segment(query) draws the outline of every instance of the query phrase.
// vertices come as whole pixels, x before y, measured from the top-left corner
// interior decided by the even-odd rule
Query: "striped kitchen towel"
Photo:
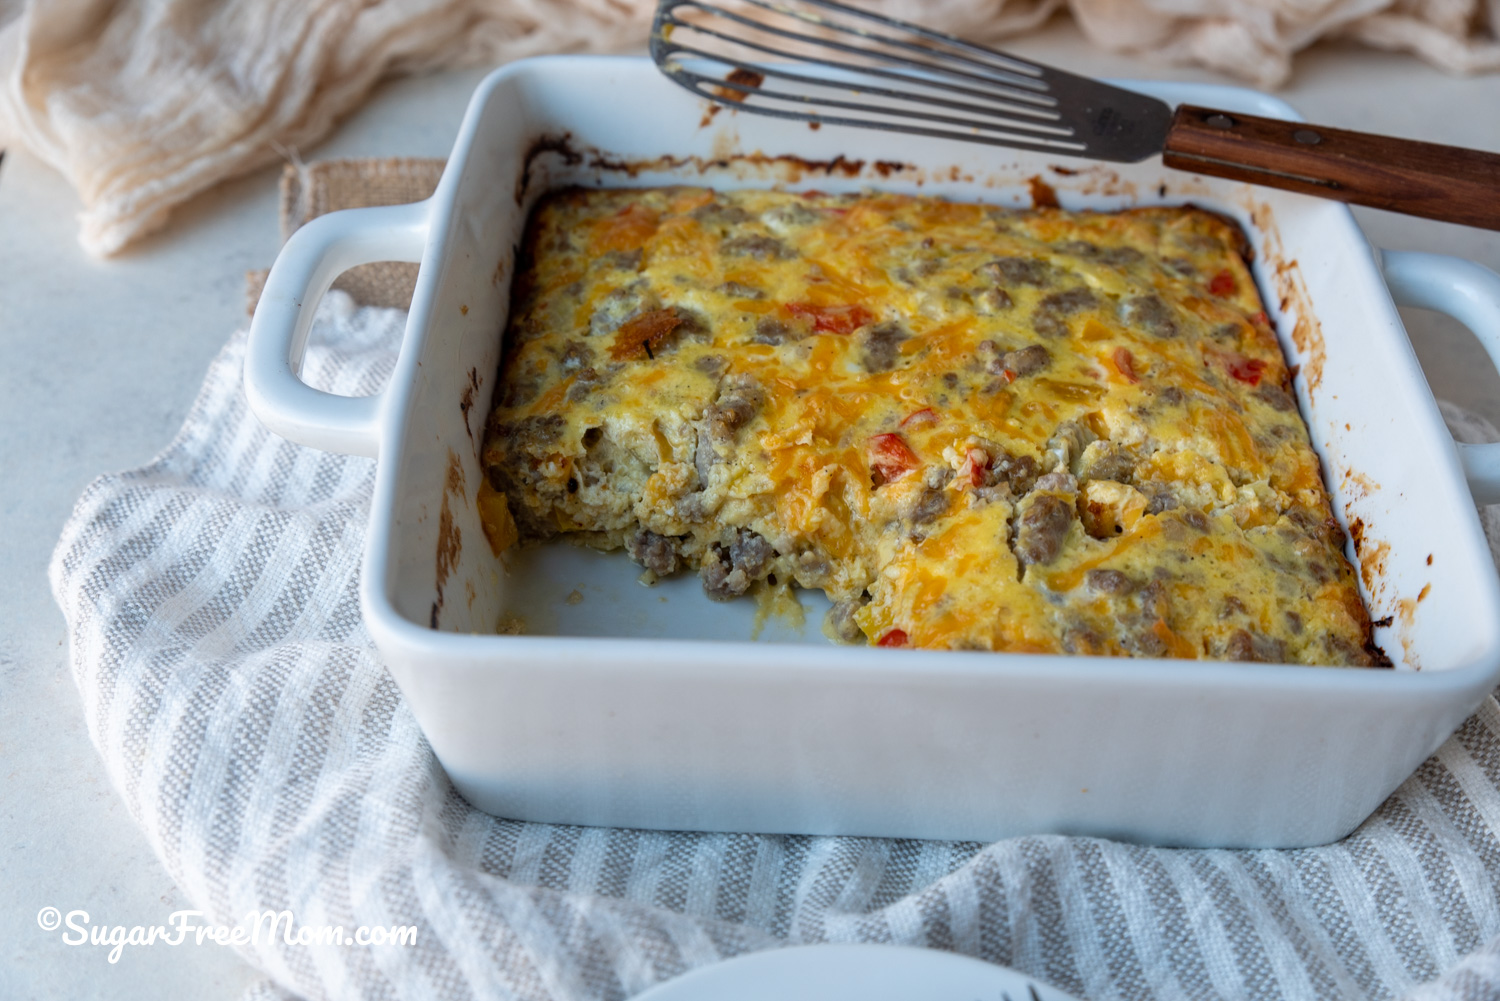
[[[415,942],[351,947],[275,936],[241,948],[272,980],[251,992],[259,998],[621,999],[692,968],[753,950],[823,941],[901,943],[956,951],[1012,967],[1089,1001],[1108,999],[1500,998],[1500,709],[1492,697],[1367,823],[1338,845],[1291,851],[1161,850],[1082,837],[1024,837],[989,845],[876,839],[647,832],[528,824],[490,817],[469,806],[449,784],[361,625],[356,588],[374,464],[296,446],[267,433],[248,411],[241,387],[243,332],[222,350],[177,440],[147,467],[98,479],[80,499],[51,563],[51,584],[69,623],[71,661],[93,738],[121,795],[178,884],[211,921],[234,926],[250,911],[290,911],[300,926],[415,927]],[[321,306],[304,377],[336,393],[371,392],[390,374],[405,313],[360,307],[336,291]]]

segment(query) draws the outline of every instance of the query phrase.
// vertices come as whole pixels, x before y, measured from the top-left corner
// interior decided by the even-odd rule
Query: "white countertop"
[[[244,272],[271,264],[279,244],[276,218],[278,167],[221,186],[177,213],[168,229],[112,260],[87,258],[75,242],[77,198],[62,179],[25,152],[11,150],[0,164],[0,471],[0,776],[0,998],[202,999],[235,997],[260,977],[229,948],[210,945],[130,949],[112,966],[100,948],[68,946],[36,923],[40,908],[87,909],[94,925],[155,925],[191,904],[174,885],[113,790],[86,734],[79,698],[67,668],[65,624],[47,588],[46,566],[61,527],[84,485],[101,472],[138,467],[167,445],[186,413],[209,361],[244,318]],[[1500,151],[1500,76],[1455,79],[1407,57],[1326,45],[1303,55],[1283,96],[1314,122]],[[447,154],[471,90],[485,72],[469,70],[390,84],[324,144],[300,153],[306,160],[355,156],[441,156]],[[1445,318],[1408,312],[1408,326],[1435,393],[1500,422],[1500,377],[1472,336]],[[1085,74],[1235,82],[1198,70],[1157,66],[1092,50],[1067,21],[1055,21],[1046,31],[1008,46],[1020,54]],[[1376,246],[1455,253],[1500,271],[1500,234],[1357,209],[1359,221]]]

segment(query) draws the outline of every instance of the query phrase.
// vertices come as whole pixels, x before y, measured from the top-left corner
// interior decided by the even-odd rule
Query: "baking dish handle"
[[[247,396],[252,411],[268,429],[290,440],[327,451],[375,457],[379,449],[378,422],[383,393],[362,397],[340,396],[309,387],[299,376],[316,306],[339,273],[357,265],[383,261],[420,262],[428,235],[429,202],[343,210],[314,218],[291,235],[271,269],[251,323],[244,376]]]
[[[1453,317],[1474,333],[1500,369],[1500,275],[1469,260],[1442,254],[1404,251],[1381,251],[1382,273],[1397,305],[1434,310]],[[1480,504],[1500,503],[1500,443],[1471,444],[1456,442],[1457,450],[1474,498]]]

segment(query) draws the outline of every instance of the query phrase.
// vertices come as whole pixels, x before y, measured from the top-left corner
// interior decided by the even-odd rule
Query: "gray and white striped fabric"
[[[148,467],[98,479],[81,498],[55,553],[50,580],[70,626],[71,658],[91,734],[120,793],[185,894],[214,921],[234,925],[250,910],[291,910],[300,926],[417,926],[416,944],[345,948],[265,942],[242,951],[273,979],[251,993],[315,998],[620,999],[694,967],[751,950],[820,941],[904,943],[953,950],[1018,969],[1084,999],[1500,998],[1500,709],[1493,698],[1360,829],[1339,845],[1295,851],[1162,850],[1076,837],[1026,837],[988,845],[869,839],[655,833],[527,824],[492,818],[471,808],[448,783],[362,627],[355,590],[374,464],[294,446],[264,431],[247,409],[240,382],[246,337],[237,334],[220,354],[178,439]],[[305,375],[314,384],[343,393],[371,392],[390,373],[404,313],[359,308],[337,292],[322,304]]]

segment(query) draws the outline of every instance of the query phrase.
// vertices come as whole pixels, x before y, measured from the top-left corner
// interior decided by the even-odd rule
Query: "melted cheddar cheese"
[[[499,390],[484,445],[487,523],[497,544],[565,535],[602,548],[623,547],[654,576],[696,567],[711,597],[724,599],[772,585],[823,589],[835,603],[824,629],[835,639],[880,645],[1344,664],[1371,664],[1370,627],[1289,382],[1288,370],[1244,260],[1242,234],[1218,216],[1191,208],[1150,208],[1109,214],[1001,208],[918,197],[669,188],[562,192],[545,199],[532,217],[518,270]]]

